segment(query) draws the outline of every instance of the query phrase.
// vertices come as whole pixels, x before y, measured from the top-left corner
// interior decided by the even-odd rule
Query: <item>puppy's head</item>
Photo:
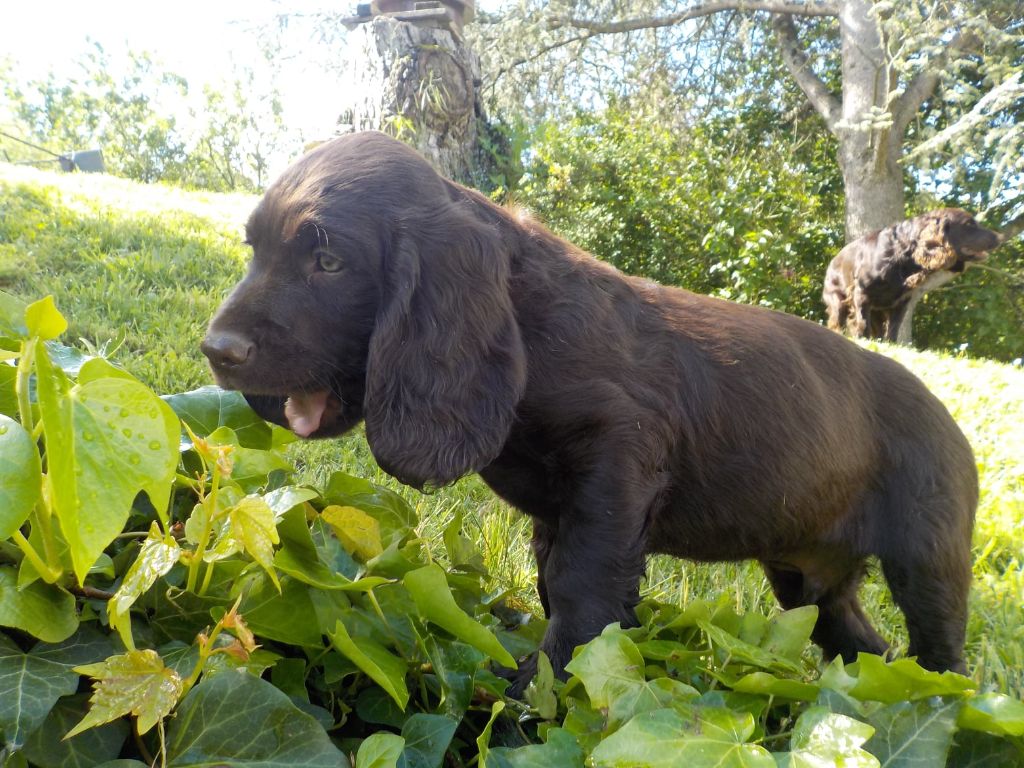
[[[966,211],[956,208],[947,208],[937,210],[925,215],[914,257],[921,266],[930,271],[947,270],[960,273],[969,262],[984,260],[989,252],[1000,244],[1001,238],[999,234],[983,227]]]
[[[508,262],[493,222],[476,216],[468,192],[440,178],[419,154],[383,134],[362,132],[323,144],[296,162],[269,188],[246,224],[247,241],[254,251],[249,270],[213,318],[202,346],[218,384],[242,392],[258,414],[305,437],[329,437],[344,433],[365,417],[371,448],[382,467],[403,481],[418,486],[448,482],[491,461],[502,444],[525,379],[520,342],[507,290]]]

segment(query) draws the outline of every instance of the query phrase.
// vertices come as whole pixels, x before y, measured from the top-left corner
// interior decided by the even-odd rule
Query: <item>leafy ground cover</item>
[[[0,281],[27,300],[52,292],[70,320],[68,329],[51,303],[4,300],[0,314],[0,591],[0,765],[96,765],[119,758],[178,765],[440,765],[674,765],[1014,765],[1022,761],[1022,550],[1024,373],[1010,366],[883,348],[919,374],[949,406],[975,445],[983,483],[968,652],[973,678],[925,673],[909,661],[822,665],[807,640],[813,615],[806,610],[779,613],[759,573],[745,566],[691,566],[661,558],[652,562],[638,630],[610,629],[575,657],[569,684],[556,683],[544,668],[524,703],[506,700],[497,671],[534,648],[540,633],[523,521],[471,478],[427,497],[402,490],[376,470],[360,437],[302,447],[260,422],[234,397],[209,388],[159,399],[154,393],[193,389],[208,380],[195,349],[209,314],[244,266],[236,232],[252,199],[191,198],[116,181],[0,171]],[[880,579],[866,586],[866,604],[885,633],[899,643],[904,635]],[[210,207],[209,219],[186,210]]]

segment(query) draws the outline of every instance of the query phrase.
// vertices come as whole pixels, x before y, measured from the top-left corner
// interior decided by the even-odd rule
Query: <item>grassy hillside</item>
[[[253,197],[195,193],[98,176],[52,174],[0,165],[0,287],[30,300],[51,293],[72,324],[65,338],[80,339],[83,346],[106,351],[160,393],[190,389],[211,382],[198,346],[210,314],[243,271],[248,252],[241,242],[242,225],[255,202]],[[1024,430],[1024,372],[1019,367],[880,346],[875,349],[896,359],[918,374],[948,406],[975,447],[982,484],[982,498],[975,538],[976,576],[968,643],[969,662],[979,680],[1020,697],[1024,692]],[[489,569],[530,603],[535,602],[527,520],[496,500],[477,478],[470,478],[427,497],[402,489],[426,522],[422,534],[437,543],[444,524],[461,510],[485,551]],[[657,557],[651,564],[646,591],[659,599],[683,603],[692,598],[727,594],[739,610],[775,611],[774,599],[758,569],[750,565],[695,566]],[[339,440],[293,447],[294,456],[307,479],[323,478],[335,467],[398,487],[377,469],[360,434]],[[872,578],[865,588],[865,604],[882,632],[898,644],[905,645],[905,632],[881,580]]]

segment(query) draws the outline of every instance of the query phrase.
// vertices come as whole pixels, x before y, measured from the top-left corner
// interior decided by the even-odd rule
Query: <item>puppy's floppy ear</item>
[[[945,217],[934,215],[928,215],[918,235],[916,244],[913,254],[913,259],[924,269],[930,271],[937,271],[951,268],[958,260],[956,251],[950,243],[947,236],[947,221]]]
[[[386,260],[384,299],[370,343],[364,410],[368,442],[380,466],[404,483],[420,488],[447,484],[490,463],[503,447],[525,386],[526,374],[525,354],[509,291],[510,257],[496,229],[462,204],[446,202],[416,223],[407,220]]]

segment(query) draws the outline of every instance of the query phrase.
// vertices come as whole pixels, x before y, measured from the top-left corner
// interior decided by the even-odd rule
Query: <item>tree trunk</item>
[[[846,238],[848,242],[864,234],[886,227],[903,218],[905,206],[903,174],[899,161],[903,143],[902,127],[895,126],[889,112],[888,95],[892,85],[892,74],[887,63],[882,32],[871,10],[871,0],[845,0],[839,15],[842,43],[842,71],[843,89],[841,118],[834,128],[839,144],[838,158],[844,181]]]
[[[413,145],[445,176],[472,185],[479,185],[478,116],[483,114],[477,94],[477,86],[480,80],[478,59],[462,40],[447,29],[421,26],[387,17],[376,17],[350,31],[344,66],[354,86],[342,95],[341,130],[382,130]]]

